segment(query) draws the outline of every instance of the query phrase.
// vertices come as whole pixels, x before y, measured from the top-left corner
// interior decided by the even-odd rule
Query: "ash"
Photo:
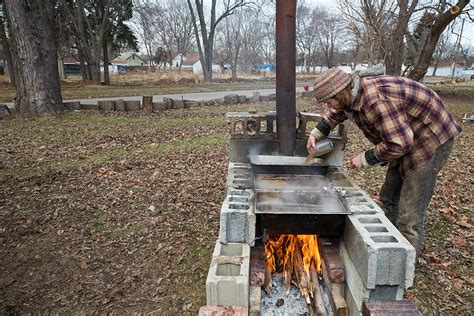
[[[305,299],[301,294],[300,290],[296,286],[292,284],[288,296],[285,296],[284,278],[282,273],[274,273],[272,277],[272,288],[271,293],[268,294],[264,291],[261,299],[260,310],[262,316],[272,315],[276,316],[293,315],[303,316],[309,315],[307,305]]]

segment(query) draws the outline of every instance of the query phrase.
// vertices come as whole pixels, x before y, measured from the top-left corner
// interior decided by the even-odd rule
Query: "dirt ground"
[[[263,111],[274,108],[274,103],[172,110],[153,114],[133,113],[70,112],[55,118],[31,120],[13,119],[0,121],[0,292],[0,314],[49,313],[150,313],[158,315],[183,314],[195,315],[200,306],[205,305],[205,281],[213,247],[217,238],[221,203],[224,199],[228,160],[226,111],[246,111],[252,108]],[[473,235],[472,226],[473,124],[464,122],[462,135],[457,138],[451,158],[439,176],[437,189],[427,214],[425,248],[417,268],[414,286],[405,294],[426,314],[469,315],[472,309],[473,289],[472,255]],[[384,168],[357,170],[349,168],[350,157],[370,146],[359,131],[352,125],[345,167],[358,184],[376,199],[384,174]],[[459,122],[464,114],[472,110],[473,98],[446,97],[448,107]],[[313,110],[310,100],[298,100],[299,109]]]

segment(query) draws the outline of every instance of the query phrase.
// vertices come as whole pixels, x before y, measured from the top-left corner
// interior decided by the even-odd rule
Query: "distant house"
[[[193,64],[193,74],[199,74],[203,73],[201,62],[200,59]],[[212,72],[215,73],[222,73],[222,68],[220,65],[216,64],[212,64]]]
[[[147,64],[145,62],[137,53],[133,52],[126,52],[128,53],[123,53],[121,54],[111,62],[112,64],[117,65],[139,66],[143,66]]]
[[[67,55],[63,57],[64,67],[64,71],[67,75],[76,74],[80,74],[81,70],[79,58],[77,55]]]
[[[193,70],[193,66],[195,62],[199,61],[199,55],[185,55],[181,53],[172,53],[171,56],[171,62],[172,68],[179,68],[181,63],[181,69],[184,70],[189,70],[189,71]]]

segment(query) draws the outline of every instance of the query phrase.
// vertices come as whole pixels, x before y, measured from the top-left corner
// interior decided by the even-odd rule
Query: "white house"
[[[147,64],[145,62],[137,53],[133,52],[126,52],[128,53],[123,53],[121,54],[110,63],[120,65],[137,66],[143,66]]]
[[[200,74],[204,71],[202,69],[201,61],[198,61],[193,64],[193,74]],[[212,72],[215,73],[222,73],[222,69],[220,65],[216,64],[212,64]]]

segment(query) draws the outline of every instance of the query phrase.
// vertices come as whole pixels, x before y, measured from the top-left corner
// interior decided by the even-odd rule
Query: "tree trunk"
[[[446,28],[455,18],[461,14],[464,7],[468,4],[470,0],[459,0],[456,5],[442,14],[438,16],[435,22],[431,28],[429,33],[424,43],[417,61],[414,67],[410,73],[409,72],[408,78],[419,81],[423,78],[427,71],[431,63],[432,57],[434,52],[436,48],[437,43],[441,35]]]
[[[100,85],[101,83],[100,65],[99,63],[94,61],[95,62],[88,63],[88,70],[91,78],[94,83]]]
[[[400,31],[394,31],[397,33],[392,35],[392,41],[390,45],[393,46],[389,50],[385,59],[386,73],[387,75],[400,76],[401,72],[401,68],[403,63],[404,50],[403,35]]]
[[[64,58],[61,56],[59,56],[58,59],[58,70],[60,79],[66,79],[67,77],[66,72],[65,74],[64,63]]]
[[[7,63],[8,73],[9,71],[10,81],[11,85],[15,87],[16,85],[16,75],[13,53],[11,45],[10,39],[6,37],[5,26],[5,22],[1,16],[0,19],[0,36]]]
[[[25,116],[36,116],[51,115],[64,109],[62,100],[57,60],[57,50],[54,32],[54,0],[5,0],[4,3],[12,30],[12,42],[16,48],[17,54],[16,91],[17,95],[15,106],[18,112]]]
[[[204,60],[204,64],[202,63],[203,66],[204,82],[212,82],[212,44],[208,42],[205,46]]]
[[[82,49],[80,46],[80,44],[76,43],[78,54],[79,61],[80,65],[81,75],[83,80],[90,80],[90,77],[88,76],[88,72],[87,68],[85,64],[84,56],[82,50]]]
[[[104,37],[103,44],[103,56],[104,74],[104,84],[106,85],[110,85],[109,66],[108,68],[109,63],[108,46],[108,44],[107,37]]]

